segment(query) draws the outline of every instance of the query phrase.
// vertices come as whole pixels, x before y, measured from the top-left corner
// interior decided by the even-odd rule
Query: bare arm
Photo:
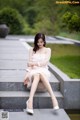
[[[32,67],[33,66],[32,57],[33,52],[33,48],[30,48],[29,51],[29,55],[28,62],[27,63],[28,67]]]

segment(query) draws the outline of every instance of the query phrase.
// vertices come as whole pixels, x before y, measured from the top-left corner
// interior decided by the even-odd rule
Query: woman
[[[48,77],[50,77],[50,73],[48,69],[48,63],[50,59],[51,55],[51,50],[52,49],[48,48],[45,47],[46,43],[44,34],[40,33],[36,34],[34,42],[34,48],[31,48],[29,51],[29,58],[28,67],[27,71],[28,71],[25,77],[24,81],[24,85],[28,84],[26,85],[31,86],[30,94],[29,98],[26,103],[26,109],[27,113],[33,114],[34,113],[33,110],[33,98],[36,90],[39,83],[40,82],[42,82],[45,87],[49,93],[51,97],[53,106],[53,109],[59,109],[58,103],[56,98],[51,87],[49,82]]]

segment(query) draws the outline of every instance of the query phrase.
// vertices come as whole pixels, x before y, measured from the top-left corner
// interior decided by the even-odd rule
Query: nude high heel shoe
[[[59,108],[59,106],[55,106],[54,108],[53,106],[53,110],[58,110]]]
[[[34,114],[33,109],[28,108],[28,99],[26,103],[27,109],[26,107],[26,112],[32,115]]]

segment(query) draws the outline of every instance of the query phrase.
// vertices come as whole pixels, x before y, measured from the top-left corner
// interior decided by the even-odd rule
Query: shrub
[[[63,24],[64,25],[65,23],[66,28],[67,26],[69,30],[72,31],[80,31],[80,18],[78,14],[77,13],[71,14],[70,12],[66,12],[63,16],[62,18]]]
[[[8,8],[2,8],[4,9],[0,10],[0,24],[5,24],[9,26],[10,30],[10,34],[19,34],[23,33],[23,18],[22,17],[17,10],[7,7]]]
[[[80,17],[75,13],[71,18],[68,24],[70,30],[80,31]]]
[[[63,22],[66,24],[68,24],[68,23],[72,16],[70,12],[66,12],[62,17]]]

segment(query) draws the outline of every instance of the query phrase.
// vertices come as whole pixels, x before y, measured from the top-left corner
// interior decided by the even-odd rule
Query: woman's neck
[[[43,47],[39,48],[39,50],[43,50],[44,49],[44,45]]]

